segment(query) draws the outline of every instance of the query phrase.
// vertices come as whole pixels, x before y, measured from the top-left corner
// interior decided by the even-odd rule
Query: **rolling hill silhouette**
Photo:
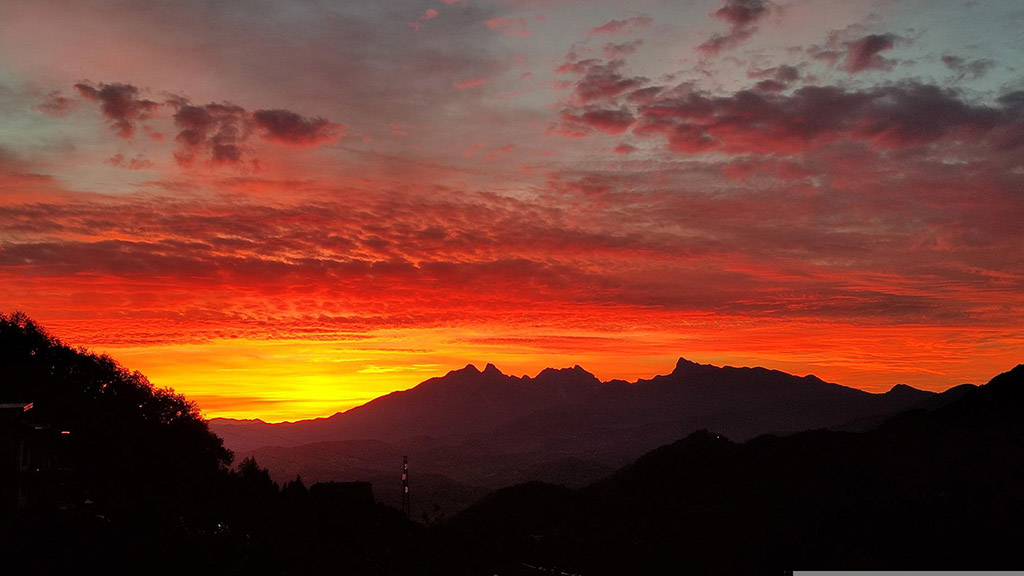
[[[959,397],[945,406],[928,406],[897,415],[876,429],[860,433],[819,430],[781,437],[767,435],[739,444],[705,430],[651,452],[606,479],[578,491],[540,484],[518,486],[495,492],[451,521],[480,570],[503,575],[502,566],[544,566],[581,574],[679,574],[682,568],[700,574],[780,574],[793,569],[866,570],[980,570],[1019,569],[1024,560],[1019,544],[1024,536],[1024,419],[1024,368],[1023,364],[982,386],[959,391]]]

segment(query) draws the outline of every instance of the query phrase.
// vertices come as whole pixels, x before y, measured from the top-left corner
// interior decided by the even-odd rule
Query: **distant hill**
[[[764,368],[715,367],[680,359],[671,373],[647,380],[602,382],[581,367],[542,370],[536,377],[507,376],[490,363],[482,371],[471,365],[327,418],[280,424],[222,419],[210,419],[211,428],[238,454],[253,455],[281,481],[300,475],[315,481],[378,479],[375,488],[381,501],[397,503],[400,496],[395,483],[401,455],[410,455],[415,477],[442,478],[468,495],[529,480],[542,480],[572,487],[583,486],[630,462],[647,451],[705,427],[741,441],[765,433],[785,434],[817,428],[845,427],[858,429],[876,424],[891,415],[927,402],[945,402],[943,396],[901,385],[884,394],[873,394],[820,380],[813,376],[800,377]],[[433,512],[440,503],[413,499],[418,514]],[[444,514],[460,508],[455,502],[448,502]],[[427,481],[418,491],[435,489]]]
[[[448,523],[479,573],[510,574],[504,567],[533,566],[580,574],[778,574],[788,570],[1008,570],[1024,566],[1024,458],[1024,368],[1023,364],[978,388],[961,389],[950,404],[912,410],[891,418],[879,428],[861,433],[819,430],[784,437],[763,436],[739,445],[714,432],[702,431],[651,452],[605,480],[577,491],[532,483],[495,492]]]

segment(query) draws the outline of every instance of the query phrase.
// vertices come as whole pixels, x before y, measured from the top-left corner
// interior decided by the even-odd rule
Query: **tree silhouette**
[[[209,429],[195,404],[170,390],[154,388],[142,374],[129,371],[109,357],[66,346],[21,313],[0,316],[0,402],[32,402],[31,423],[67,432],[70,467],[68,482],[76,497],[66,502],[50,501],[26,510],[0,510],[0,557],[4,558],[3,574],[172,574],[193,573],[260,574],[302,574],[340,571],[349,574],[416,574],[430,556],[422,533],[398,511],[375,504],[369,484],[315,485],[308,490],[298,476],[280,491],[268,472],[250,456],[231,469],[232,455]]]
[[[48,535],[60,526],[69,531],[65,542],[77,555],[88,541],[95,547],[117,544],[131,549],[133,559],[214,530],[231,454],[216,435],[210,432],[196,405],[173,391],[154,388],[142,374],[129,371],[109,357],[70,347],[51,336],[21,312],[0,316],[0,402],[33,402],[27,416],[33,424],[67,432],[64,447],[69,468],[65,481],[73,497],[63,502],[37,502],[39,510],[12,515],[4,528],[18,535],[23,544],[6,541],[1,546],[26,546],[23,551],[54,562],[66,562]],[[109,556],[93,559],[114,571],[120,569]],[[32,548],[47,545],[45,553]]]

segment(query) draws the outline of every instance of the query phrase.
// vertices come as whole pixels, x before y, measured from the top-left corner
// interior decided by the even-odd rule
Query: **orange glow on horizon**
[[[286,420],[325,416],[473,362],[517,375],[578,364],[605,380],[646,378],[671,371],[678,357],[719,365],[766,366],[880,393],[899,382],[931,390],[986,380],[1024,360],[1024,173],[1018,42],[1007,24],[1020,16],[1008,2],[912,11],[891,3],[827,2],[824,8],[750,12],[747,24],[725,26],[710,2],[643,2],[586,9],[576,2],[397,3],[383,11],[351,3],[263,3],[257,18],[235,4],[222,10],[126,3],[104,10],[88,4],[37,0],[0,7],[0,312],[23,311],[67,344],[99,351],[196,401],[207,415]]]
[[[483,337],[479,332],[441,329],[396,331],[361,340],[270,340],[224,339],[201,343],[99,348],[127,366],[145,373],[156,387],[169,387],[197,402],[206,417],[253,418],[274,422],[322,417],[346,410],[393,391],[411,388],[423,381],[471,363],[481,369],[490,361],[506,374],[535,376],[542,368],[580,365],[602,380],[619,379],[632,381],[670,372],[678,357],[714,365],[761,366],[801,375],[814,374],[825,380],[879,393],[900,382],[935,392],[966,382],[979,384],[1020,362],[1017,353],[1023,338],[1009,331],[978,331],[952,327],[875,327],[795,325],[784,331],[776,324],[739,322],[711,333],[704,329],[700,337],[681,337],[677,334],[643,332],[596,336],[588,344],[566,345],[566,341],[584,337],[548,335],[524,340],[511,335]]]

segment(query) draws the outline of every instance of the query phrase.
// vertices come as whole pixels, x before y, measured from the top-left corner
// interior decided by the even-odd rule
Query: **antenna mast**
[[[409,471],[408,456],[403,456],[403,463],[402,484],[403,490],[402,509],[407,517],[411,517],[410,504],[409,479]]]

